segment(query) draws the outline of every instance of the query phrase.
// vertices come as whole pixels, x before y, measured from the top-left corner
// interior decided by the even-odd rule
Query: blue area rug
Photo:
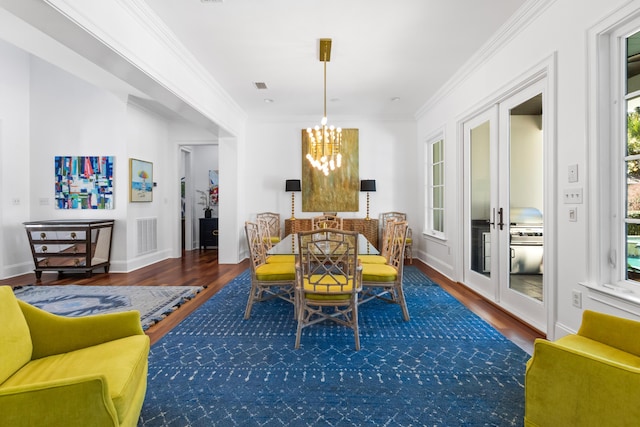
[[[247,270],[237,277],[151,348],[148,389],[138,426],[518,426],[523,424],[524,406],[524,370],[528,355],[431,281],[415,267],[407,266],[405,270],[405,289],[411,320],[404,323],[399,306],[378,301],[369,302],[360,308],[361,351],[354,351],[353,330],[331,323],[323,323],[304,329],[299,351],[294,349],[296,324],[291,305],[279,299],[255,304],[249,321],[242,319],[251,281]]]
[[[143,330],[158,322],[174,311],[182,304],[193,297],[203,289],[203,287],[163,286],[93,286],[71,285],[38,286],[31,285],[13,289],[16,297],[43,310],[60,315],[74,317],[131,310],[138,310],[141,314],[141,322]]]

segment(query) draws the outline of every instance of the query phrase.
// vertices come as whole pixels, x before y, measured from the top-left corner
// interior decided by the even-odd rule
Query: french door
[[[544,163],[544,81],[539,81],[489,107],[463,123],[463,143],[465,179],[464,186],[464,283],[477,292],[543,332],[547,331],[547,305],[545,300],[544,259],[545,184]]]

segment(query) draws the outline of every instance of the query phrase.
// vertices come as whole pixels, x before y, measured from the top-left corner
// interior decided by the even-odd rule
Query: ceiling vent
[[[262,82],[254,82],[255,87],[260,90],[268,89],[266,83]]]

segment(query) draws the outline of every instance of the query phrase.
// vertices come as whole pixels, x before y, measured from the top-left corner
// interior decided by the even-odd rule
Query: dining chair
[[[343,218],[335,215],[325,214],[312,218],[312,230],[323,229],[327,229],[327,228],[343,230]]]
[[[407,215],[406,213],[391,211],[393,212],[386,212],[380,214],[380,230],[379,235],[383,235],[387,221],[407,221]],[[405,258],[409,258],[409,263],[412,264],[413,254],[412,250],[413,246],[412,235],[412,229],[408,227],[406,240],[405,245]]]
[[[389,260],[389,256],[391,241],[390,236],[392,229],[392,225],[396,221],[392,220],[387,221],[380,240],[379,241],[380,253],[376,255],[365,254],[359,255],[359,259],[361,263],[365,264],[369,263],[378,264],[387,264]]]
[[[400,305],[403,317],[405,321],[409,321],[410,318],[403,289],[404,248],[408,226],[406,221],[390,221],[388,237],[390,243],[388,255],[388,262],[385,264],[362,264],[362,285],[363,289],[359,301],[360,305],[374,299],[379,299]]]
[[[279,298],[291,303],[294,303],[295,262],[282,262],[266,263],[266,252],[263,239],[259,231],[258,224],[253,222],[245,222],[245,232],[249,251],[251,274],[251,286],[245,311],[244,319],[249,319],[254,302],[266,301],[275,298]]]
[[[361,290],[362,270],[357,258],[358,232],[332,229],[306,231],[298,233],[299,260],[296,264],[296,284],[295,293],[297,313],[296,317],[298,321],[295,348],[299,348],[303,329],[327,319],[351,328],[354,332],[356,350],[360,349],[358,321],[358,295]]]
[[[271,246],[277,243],[281,240],[280,214],[271,212],[263,212],[256,215],[256,219],[259,224],[263,220],[263,224],[267,226],[268,235],[270,246]]]

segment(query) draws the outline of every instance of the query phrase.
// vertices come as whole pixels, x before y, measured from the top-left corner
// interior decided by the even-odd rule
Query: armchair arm
[[[534,354],[527,365],[525,377],[525,426],[570,426],[635,425],[640,417],[640,369],[570,348],[556,343],[538,339],[535,343]]]
[[[38,425],[47,426],[83,427],[89,425],[98,427],[107,426],[119,426],[116,410],[108,391],[106,380],[101,376],[90,376],[54,381],[32,385],[0,388],[0,425],[4,425],[17,427]]]
[[[138,311],[131,311],[73,318],[55,315],[47,312],[22,301],[18,301],[29,327],[33,346],[32,360],[50,355],[64,353],[129,336],[144,334],[140,321],[140,315]]]
[[[640,357],[640,322],[613,316],[588,310],[584,310],[582,322],[578,334],[583,336]]]

